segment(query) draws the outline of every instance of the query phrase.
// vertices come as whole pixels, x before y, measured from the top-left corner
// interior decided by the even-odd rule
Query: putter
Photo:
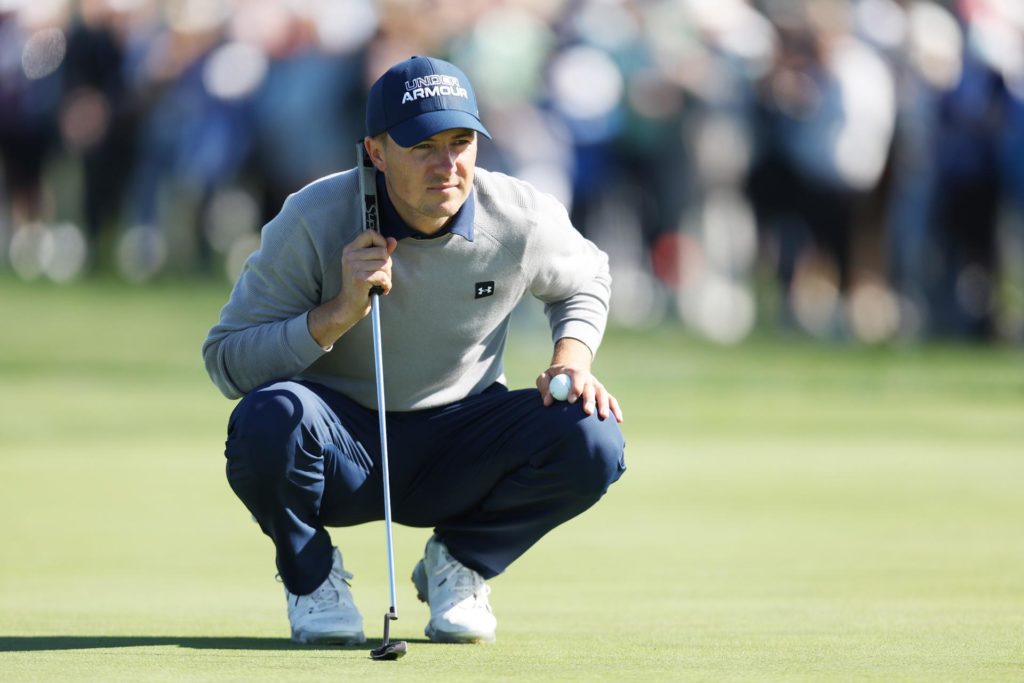
[[[371,304],[371,316],[381,452],[387,554],[390,595],[390,607],[384,618],[383,637],[381,646],[370,651],[371,658],[378,661],[397,660],[407,653],[408,647],[405,641],[390,642],[390,622],[398,619],[393,548],[386,424],[381,343],[379,297],[382,292],[381,287],[373,287],[370,292]],[[377,209],[375,170],[361,141],[357,143],[357,167],[359,171],[359,185],[363,200],[362,220],[364,229],[379,231],[379,217]]]

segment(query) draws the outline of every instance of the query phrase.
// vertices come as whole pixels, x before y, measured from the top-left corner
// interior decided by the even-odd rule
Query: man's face
[[[470,129],[451,129],[439,133],[410,148],[403,148],[388,136],[370,138],[371,156],[377,168],[385,174],[389,196],[398,213],[410,227],[425,234],[432,234],[442,228],[459,210],[468,197],[472,187],[477,153],[477,133]]]

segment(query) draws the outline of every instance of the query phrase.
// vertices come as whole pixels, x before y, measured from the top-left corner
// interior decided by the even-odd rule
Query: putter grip
[[[378,286],[373,286],[370,291],[370,295],[377,295],[379,296],[384,294],[384,291],[382,287]]]

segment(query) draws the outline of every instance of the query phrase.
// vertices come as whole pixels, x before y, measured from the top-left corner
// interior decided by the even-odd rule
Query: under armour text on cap
[[[446,61],[429,57],[415,56],[392,67],[374,83],[369,92],[366,114],[366,132],[370,138],[386,131],[401,147],[411,147],[441,131],[457,128],[474,129],[490,139],[490,135],[480,120],[476,97],[468,78],[459,68]]]

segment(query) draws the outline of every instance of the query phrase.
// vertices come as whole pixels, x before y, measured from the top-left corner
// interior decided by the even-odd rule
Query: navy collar
[[[378,171],[376,177],[377,193],[381,211],[381,232],[386,237],[394,237],[397,241],[405,238],[422,239],[432,239],[450,233],[461,236],[469,242],[473,242],[474,236],[473,224],[475,215],[475,191],[471,190],[466,200],[460,209],[442,229],[431,235],[425,235],[409,227],[397,212],[388,194],[384,174]]]

